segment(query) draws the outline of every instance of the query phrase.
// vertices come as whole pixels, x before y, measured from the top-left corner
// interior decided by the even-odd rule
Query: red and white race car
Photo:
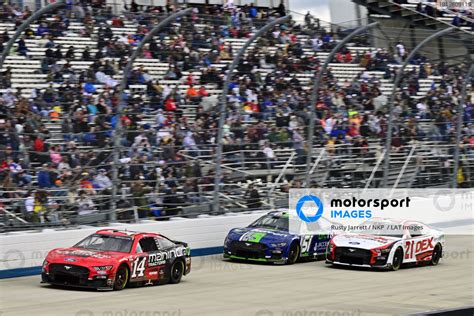
[[[42,283],[65,286],[121,290],[129,284],[145,285],[150,284],[179,283],[182,277],[190,272],[191,266],[190,252],[186,243],[171,240],[159,234],[153,233],[145,233],[105,229],[100,230],[84,239],[72,247],[54,249],[50,251],[44,261],[42,271]]]
[[[436,266],[443,255],[445,237],[443,233],[436,229],[421,223],[413,221],[399,221],[391,219],[379,219],[375,218],[358,225],[356,230],[343,234],[335,235],[329,242],[326,255],[326,263],[349,266],[381,268],[397,270],[404,264],[413,264],[428,263]]]

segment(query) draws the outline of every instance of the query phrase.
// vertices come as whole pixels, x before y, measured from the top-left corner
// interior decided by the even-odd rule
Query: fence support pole
[[[310,117],[308,129],[307,153],[306,162],[305,175],[306,173],[305,182],[304,186],[309,186],[311,177],[310,170],[312,163],[312,158],[314,131],[316,116],[316,108],[315,108],[318,98],[320,82],[329,64],[339,50],[353,38],[358,35],[378,25],[378,22],[375,22],[362,27],[358,28],[351,33],[337,44],[330,53],[326,59],[320,70],[315,73],[315,76],[312,93],[310,101]]]
[[[116,221],[117,196],[119,181],[118,173],[120,166],[120,159],[121,137],[122,131],[121,116],[126,106],[126,101],[124,95],[128,80],[129,75],[132,69],[134,62],[141,53],[144,46],[147,43],[158,33],[165,27],[180,17],[188,14],[192,12],[192,7],[184,10],[171,14],[154,27],[143,39],[139,44],[129,59],[126,66],[123,71],[122,78],[119,89],[119,99],[117,113],[117,119],[113,135],[114,152],[113,157],[113,164],[112,168],[113,172],[112,178],[113,184],[112,190],[111,211],[111,220]]]
[[[463,119],[464,111],[464,106],[466,101],[467,87],[472,78],[474,71],[474,64],[471,64],[462,87],[461,98],[460,102],[458,104],[457,109],[457,113],[456,136],[454,160],[454,171],[452,179],[452,188],[457,188],[457,175],[459,167],[460,153],[461,131]]]
[[[218,134],[216,140],[217,147],[216,150],[216,157],[214,186],[213,205],[213,212],[217,213],[219,209],[219,187],[222,174],[221,161],[222,163],[223,141],[222,143],[223,135],[223,126],[225,122],[227,111],[227,96],[233,73],[239,62],[247,49],[252,43],[266,32],[278,24],[281,24],[291,19],[291,14],[277,19],[267,24],[257,31],[252,37],[248,39],[244,46],[240,49],[230,65],[224,84],[220,102],[219,115]]]
[[[444,29],[429,36],[422,41],[412,50],[399,69],[396,75],[392,88],[389,104],[389,112],[387,134],[385,149],[386,157],[385,155],[384,165],[383,172],[384,170],[383,178],[382,187],[385,188],[387,187],[387,183],[389,172],[390,162],[391,148],[393,129],[393,112],[396,94],[398,86],[402,78],[405,69],[409,62],[415,55],[424,45],[432,40],[451,32],[457,28],[455,27],[449,27],[451,28]]]
[[[44,7],[37,11],[21,24],[18,28],[15,33],[10,39],[5,46],[0,59],[0,71],[3,67],[4,61],[5,61],[13,45],[16,41],[26,29],[28,27],[34,22],[45,14],[49,12],[53,11],[65,5],[64,0],[59,0],[58,2],[50,4]]]

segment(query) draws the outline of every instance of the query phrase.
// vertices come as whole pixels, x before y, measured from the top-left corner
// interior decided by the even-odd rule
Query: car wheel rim
[[[181,276],[182,270],[182,264],[180,263],[178,264],[176,264],[174,268],[173,275],[174,273],[174,278],[177,279]]]
[[[395,268],[398,268],[400,265],[400,255],[398,251],[396,252],[395,253],[394,258],[394,262],[393,264]]]
[[[433,260],[432,260],[434,264],[438,263],[439,259],[439,249],[437,248],[436,247],[433,253]]]
[[[291,262],[295,261],[297,252],[298,251],[294,248],[296,247],[292,247],[290,250],[289,258]]]
[[[122,269],[123,270],[120,270],[117,276],[117,281],[116,281],[119,288],[123,288],[125,286],[126,282],[126,271]]]

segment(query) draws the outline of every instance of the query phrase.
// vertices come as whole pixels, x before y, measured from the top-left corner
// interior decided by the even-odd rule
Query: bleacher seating
[[[117,149],[123,162],[120,168],[118,188],[121,209],[138,208],[140,217],[159,214],[174,215],[181,206],[185,213],[194,214],[196,209],[208,209],[212,196],[215,149],[215,124],[218,114],[214,107],[222,92],[222,81],[232,57],[244,44],[248,34],[254,31],[250,24],[248,33],[237,36],[214,36],[204,45],[187,43],[192,37],[169,30],[156,40],[161,49],[134,61],[134,70],[147,72],[149,83],[130,78],[125,92],[128,98],[126,111],[127,126],[119,149],[111,147],[114,114],[117,105],[111,101],[118,96],[117,88],[88,75],[96,72],[99,66],[94,56],[102,49],[99,45],[101,27],[95,26],[89,36],[84,36],[82,21],[71,21],[64,33],[53,39],[53,52],[59,45],[63,57],[71,47],[75,50],[73,59],[53,58],[50,64],[44,66],[47,50],[43,36],[34,35],[24,39],[28,50],[25,57],[15,52],[9,55],[1,71],[11,73],[7,86],[2,86],[0,92],[4,96],[18,93],[29,102],[36,121],[33,135],[21,129],[17,132],[21,139],[15,159],[31,160],[23,167],[32,178],[28,185],[3,189],[5,208],[24,211],[24,192],[38,189],[37,174],[42,164],[52,162],[47,150],[39,155],[27,140],[43,134],[49,147],[57,146],[64,157],[81,157],[68,147],[73,140],[78,151],[90,155],[74,171],[74,175],[58,179],[67,182],[66,186],[56,183],[46,189],[55,202],[66,203],[72,190],[97,191],[89,197],[101,211],[108,212],[111,188],[97,188],[94,180],[102,167],[111,176],[112,152]],[[274,102],[263,112],[244,109],[242,101],[230,102],[234,110],[232,121],[240,124],[228,128],[223,165],[223,207],[245,209],[246,182],[254,181],[259,189],[264,207],[275,203],[266,201],[268,192],[272,192],[274,201],[284,196],[287,187],[301,185],[304,179],[305,160],[294,139],[270,144],[274,157],[266,156],[262,148],[268,143],[271,128],[286,129],[294,135],[299,128],[304,137],[304,116],[295,107],[305,103],[312,89],[315,66],[326,58],[330,49],[338,39],[334,36],[318,49],[313,48],[312,39],[330,34],[326,29],[311,30],[287,24],[288,33],[295,39],[288,39],[270,34],[249,48],[245,60],[253,66],[249,69],[236,71],[234,84],[257,91],[259,103],[267,96]],[[355,117],[347,112],[368,116],[378,115],[374,109],[364,109],[360,91],[362,85],[385,97],[379,110],[383,111],[393,86],[393,75],[400,66],[399,60],[386,50],[373,47],[362,41],[355,41],[343,49],[351,56],[351,61],[331,61],[327,76],[332,78],[327,85],[344,94],[344,110],[326,101],[326,111],[320,111],[319,115],[334,115],[340,129],[349,128],[348,122]],[[318,137],[313,153],[312,185],[332,187],[377,187],[380,183],[382,169],[378,168],[384,132],[349,137],[347,142],[332,142],[333,134],[324,132],[322,125],[327,117],[321,116],[317,127]],[[448,146],[449,133],[432,140],[430,134],[420,132],[412,142],[402,143],[392,155],[389,185],[397,183],[399,187],[428,186],[445,186],[450,182],[442,169],[440,156],[432,153],[436,147],[452,162],[452,146]],[[410,88],[410,79],[416,78],[418,86],[408,94],[408,103],[415,105],[441,87],[443,78],[436,70],[422,78],[422,68],[429,64],[429,60],[417,60],[407,68],[403,86]],[[57,93],[66,90],[68,81],[77,90],[72,104],[59,100],[43,106],[43,112],[34,109],[35,95],[42,95],[51,86]],[[207,34],[221,26],[222,20],[216,25],[204,15],[195,15],[196,21],[184,19],[174,26],[194,31],[198,34]],[[277,125],[277,117],[286,105],[277,99],[286,94],[294,98],[303,93],[307,96],[292,104],[290,116],[301,117],[295,127]],[[177,111],[163,111],[164,98],[159,96],[158,106],[153,103],[154,92],[149,90],[152,83],[160,85],[162,89],[176,90],[175,97],[180,99]],[[173,66],[183,67],[184,61],[170,53],[183,51],[181,44],[197,54],[199,61],[182,70],[180,79],[168,75]],[[118,84],[122,79],[125,58],[106,55],[99,60],[102,66],[109,62],[115,73],[109,78]],[[123,34],[135,36],[140,26],[136,19],[124,20],[124,27],[109,27],[115,39]],[[209,95],[198,101],[185,97],[191,85],[204,88]],[[390,56],[381,69],[361,62],[365,55],[377,60],[378,56]],[[87,109],[88,103],[96,103],[102,97],[110,113],[93,113]],[[79,117],[84,117],[89,124],[86,132],[75,133],[67,128],[73,127]],[[418,130],[437,128],[432,120],[417,117]],[[0,33],[13,34],[15,26],[11,21],[0,21]],[[149,150],[133,143],[143,132],[151,144]],[[250,140],[254,125],[264,124],[264,136]],[[213,69],[217,71],[219,79],[213,82],[203,80],[204,73]],[[282,62],[273,63],[282,56],[289,65],[309,66],[306,70],[285,68]],[[207,64],[203,61],[215,49],[228,52],[228,56],[212,57]],[[186,132],[195,132],[195,136],[196,148],[186,145]],[[199,161],[199,173],[191,172],[195,177],[187,177],[188,167]],[[257,80],[257,75],[262,79],[254,85],[244,84],[245,77]],[[268,89],[280,78],[284,80],[283,88]],[[90,133],[97,138],[106,132],[105,140],[85,139]],[[86,49],[90,52],[91,60],[81,60]],[[85,83],[91,84],[96,92],[86,92]],[[101,153],[105,155],[97,162],[91,157]],[[254,56],[261,56],[271,61],[255,61]],[[246,92],[235,88],[232,92],[244,96]],[[89,189],[83,182],[89,180],[95,185]],[[302,54],[294,54],[291,49],[300,47]],[[208,110],[203,110],[205,101],[212,103]],[[375,176],[371,183],[366,182],[372,172]],[[126,49],[128,55],[134,49],[130,44]],[[139,166],[140,171],[131,171],[134,164]],[[76,111],[84,111],[83,116],[76,116]],[[99,123],[108,127],[97,130]],[[161,114],[166,123],[158,122]],[[40,132],[41,124],[48,133]],[[279,184],[272,183],[281,175]],[[366,142],[359,147],[358,139]],[[134,185],[141,182],[145,189]],[[71,73],[78,77],[71,81]],[[243,134],[241,140],[235,133]],[[410,150],[415,143],[417,150]],[[97,217],[107,216],[99,212]],[[91,95],[94,101],[87,101]],[[112,25],[110,18],[106,23]]]

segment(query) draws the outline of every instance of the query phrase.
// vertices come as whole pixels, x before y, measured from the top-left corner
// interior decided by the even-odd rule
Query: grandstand
[[[315,105],[310,104],[314,75],[336,44],[353,30],[310,18],[300,24],[294,21],[280,25],[250,46],[233,77],[228,97],[228,114],[224,128],[221,188],[219,196],[221,209],[212,209],[216,158],[218,106],[230,62],[252,33],[278,16],[290,13],[277,8],[229,5],[194,5],[193,13],[176,21],[146,46],[127,81],[125,113],[117,113],[123,70],[129,57],[146,33],[176,7],[130,8],[120,12],[81,4],[43,16],[23,34],[5,61],[0,78],[0,155],[1,187],[0,206],[4,229],[77,224],[98,224],[112,219],[116,211],[117,220],[166,219],[172,216],[193,216],[287,206],[287,190],[304,186],[345,188],[356,187],[377,188],[382,182],[385,138],[387,134],[387,110],[395,76],[412,45],[391,37],[401,28],[386,26],[354,38],[333,59],[319,89],[320,97]],[[461,148],[461,163],[457,177],[457,187],[473,187],[474,160],[472,91],[465,103],[461,145],[455,142],[456,105],[461,102],[461,92],[474,48],[472,14],[446,11],[442,14],[430,14],[431,4],[418,4],[356,0],[370,9],[371,19],[403,18],[420,30],[412,35],[414,43],[437,30],[454,25],[460,30],[445,45],[457,48],[444,50],[434,44],[410,61],[396,97],[393,141],[387,186],[400,188],[447,187],[452,185],[455,147]],[[32,13],[13,6],[4,5],[0,15],[2,49],[20,23]],[[304,183],[310,106],[316,106],[318,117],[315,131],[310,183]],[[117,119],[123,127],[119,147],[113,146]],[[120,165],[113,162],[113,153],[120,155]],[[118,183],[113,183],[113,170],[118,170]],[[113,198],[117,203],[117,210],[110,210]],[[113,195],[112,186],[117,186],[118,195]]]

